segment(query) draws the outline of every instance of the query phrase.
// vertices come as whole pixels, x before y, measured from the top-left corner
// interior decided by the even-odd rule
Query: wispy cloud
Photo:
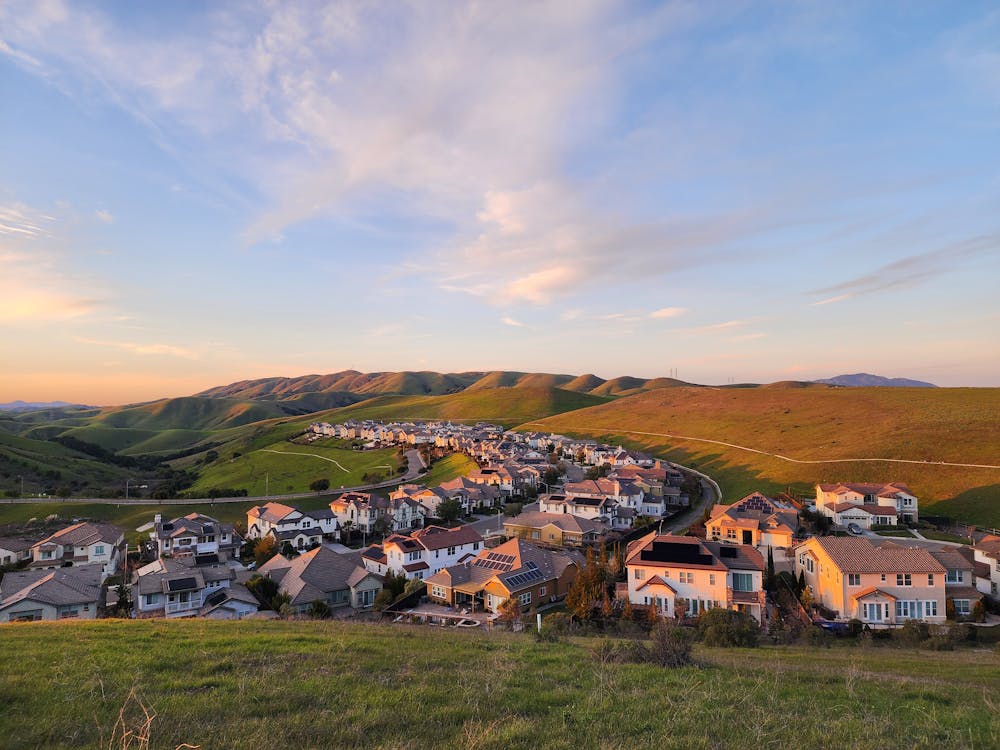
[[[513,318],[509,316],[504,316],[499,320],[503,323],[509,326],[520,328],[524,328],[528,326],[524,323]]]
[[[108,210],[100,209],[95,212],[95,217],[101,222],[106,224],[110,224],[114,222],[114,217]]]
[[[76,341],[80,343],[117,349],[139,355],[149,355],[166,356],[187,359],[198,359],[198,354],[190,349],[162,343],[142,343],[126,341],[110,341],[81,337],[75,337]]]
[[[686,313],[688,309],[681,307],[666,307],[654,311],[649,314],[649,317],[659,319],[674,318]]]
[[[942,248],[908,256],[884,265],[876,270],[832,286],[817,289],[813,293],[824,297],[812,305],[825,305],[859,296],[894,290],[911,288],[955,269],[959,262],[1000,251],[1000,235],[985,235],[958,242]]]
[[[727,340],[736,343],[740,342],[751,341],[762,339],[767,337],[767,334],[762,332],[755,332],[732,337]]]
[[[693,330],[700,332],[715,332],[726,331],[742,327],[748,324],[749,321],[738,319],[707,325],[697,327]]]

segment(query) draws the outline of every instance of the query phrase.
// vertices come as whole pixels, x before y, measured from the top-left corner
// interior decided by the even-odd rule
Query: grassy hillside
[[[478,464],[463,453],[455,453],[435,462],[425,476],[418,481],[429,487],[433,487],[462,476],[467,475],[478,468]]]
[[[983,524],[1000,525],[1000,470],[909,464],[871,463],[797,464],[735,448],[687,440],[637,435],[634,431],[671,434],[722,441],[799,459],[889,458],[997,465],[1000,449],[1000,389],[839,388],[814,386],[734,389],[698,388],[669,388],[646,393],[581,411],[551,417],[525,427],[625,441],[703,470],[718,480],[728,499],[735,499],[754,489],[774,491],[788,487],[808,493],[816,481],[906,481],[921,499],[924,509]]]
[[[129,722],[142,717],[137,704],[127,702],[131,692],[153,713],[150,748],[173,748],[185,743],[207,748],[236,748],[289,747],[595,748],[734,747],[752,743],[770,748],[871,747],[943,748],[996,747],[1000,741],[1000,717],[994,700],[1000,687],[1000,660],[995,653],[959,651],[947,653],[881,649],[697,649],[700,666],[670,671],[647,665],[602,664],[592,659],[588,642],[536,643],[530,636],[323,622],[102,621],[2,626],[5,648],[0,651],[0,734],[7,749],[106,747],[122,707]]]
[[[350,418],[359,419],[444,419],[470,421],[480,420],[512,425],[535,418],[529,415],[551,415],[604,403],[608,399],[552,388],[500,388],[496,389],[470,390],[448,396],[430,397],[399,396],[378,398],[336,411],[326,417],[340,421]]]
[[[290,378],[286,377],[265,378],[234,383],[209,389],[196,395],[217,398],[263,399],[288,398],[300,393],[345,392],[356,394],[434,394],[439,395],[460,391],[482,377],[483,373],[392,372],[368,373],[349,370],[325,375],[310,375]]]
[[[58,488],[75,483],[98,487],[120,485],[127,475],[124,470],[119,467],[104,463],[55,443],[22,437],[0,431],[0,491],[20,491],[21,485],[20,477],[24,477],[24,491],[29,494],[44,492],[51,494]]]
[[[349,448],[324,446],[317,444],[301,445],[280,441],[234,457],[228,452],[221,452],[219,459],[201,470],[197,481],[187,492],[204,493],[215,487],[246,489],[251,496],[265,495],[267,483],[271,494],[307,492],[312,481],[322,478],[329,479],[332,488],[364,484],[363,474],[378,474],[387,479],[397,476],[396,468],[400,465],[395,448],[366,451],[354,451]]]

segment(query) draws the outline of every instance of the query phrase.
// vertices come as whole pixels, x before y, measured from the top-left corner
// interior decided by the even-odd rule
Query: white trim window
[[[531,604],[532,598],[532,593],[530,590],[519,595],[519,601],[522,606],[527,606]]]
[[[861,585],[861,575],[856,573],[848,573],[848,586],[856,587]]]
[[[431,596],[433,597],[442,599],[445,598],[445,591],[443,587],[434,584],[431,588]]]

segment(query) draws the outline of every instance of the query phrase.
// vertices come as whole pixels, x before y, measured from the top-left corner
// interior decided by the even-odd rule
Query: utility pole
[[[269,498],[269,473],[265,473],[265,501],[267,502]]]
[[[19,475],[20,485],[20,497],[24,497],[24,479],[23,475]]]

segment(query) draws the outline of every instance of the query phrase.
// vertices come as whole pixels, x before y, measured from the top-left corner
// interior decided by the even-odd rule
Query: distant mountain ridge
[[[817,383],[847,387],[909,387],[936,388],[936,385],[928,382],[904,378],[889,378],[867,373],[858,373],[840,375],[830,378],[813,381]]]
[[[446,373],[417,371],[360,373],[354,369],[324,375],[314,374],[297,377],[275,377],[241,381],[208,389],[195,395],[200,397],[276,401],[282,402],[297,398],[316,398],[308,394],[350,394],[367,398],[378,395],[447,395],[467,390],[481,390],[493,388],[555,388],[598,396],[623,396],[660,388],[697,385],[670,378],[638,378],[626,376],[606,380],[592,374],[577,375],[507,371]]]
[[[62,401],[40,402],[27,402],[20,400],[16,400],[12,402],[0,403],[0,411],[23,412],[50,409],[75,408],[93,408],[83,405]]]

